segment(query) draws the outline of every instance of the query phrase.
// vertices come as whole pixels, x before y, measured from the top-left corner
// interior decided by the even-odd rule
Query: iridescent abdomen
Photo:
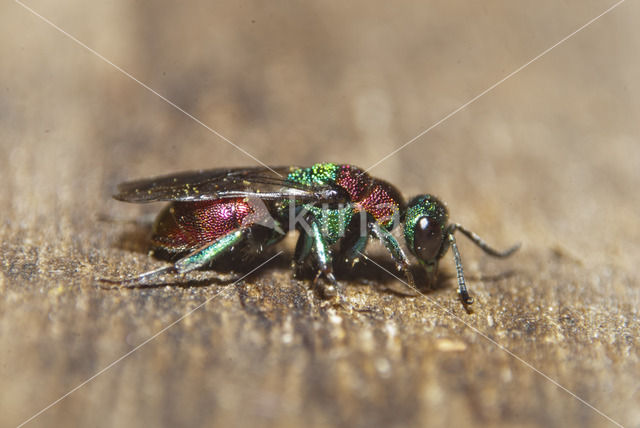
[[[222,237],[243,225],[243,221],[254,211],[247,201],[241,198],[209,200],[194,202],[173,202],[160,213],[154,225],[152,240],[154,246],[173,252],[181,252],[193,250]]]

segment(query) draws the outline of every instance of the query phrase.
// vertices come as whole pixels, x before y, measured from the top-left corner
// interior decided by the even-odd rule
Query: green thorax
[[[354,213],[353,208],[350,204],[337,208],[330,208],[305,204],[302,208],[310,212],[317,223],[323,236],[329,245],[332,245],[339,241],[345,234],[345,232],[350,223]]]
[[[317,185],[323,185],[335,183],[340,167],[339,165],[332,163],[319,163],[309,167],[296,169],[289,173],[286,180],[310,186]]]
[[[297,208],[296,214],[300,213],[300,210],[305,210],[312,215],[305,217],[314,219],[317,223],[323,236],[329,245],[335,244],[344,236],[346,229],[350,223],[354,213],[353,208],[351,204],[330,208],[324,205],[303,204]],[[320,185],[328,185],[335,184],[340,170],[340,165],[332,163],[318,163],[306,168],[302,168],[296,169],[289,173],[287,180],[309,186]],[[284,213],[284,209],[288,210],[288,204],[283,204],[281,213]]]

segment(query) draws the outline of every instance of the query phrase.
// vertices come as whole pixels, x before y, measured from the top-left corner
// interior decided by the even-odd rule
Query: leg
[[[176,272],[183,274],[201,267],[210,263],[216,258],[230,249],[244,238],[244,229],[239,229],[223,236],[217,240],[198,249],[177,261],[174,265]]]
[[[314,242],[313,238],[306,233],[301,227],[299,230],[300,234],[296,245],[294,254],[294,258],[292,262],[292,268],[294,272],[294,277],[300,277],[306,260],[311,252],[312,246]]]
[[[448,237],[449,242],[453,252],[456,269],[457,273],[458,289],[458,293],[462,301],[463,305],[471,305],[474,299],[469,296],[464,277],[463,267],[462,266],[461,259],[453,232],[456,230],[454,229],[449,232]]]
[[[361,255],[365,250],[369,238],[368,223],[368,219],[364,212],[360,212],[359,215],[355,216],[354,217],[345,231],[344,237],[340,241],[340,247],[338,252],[341,262],[345,262],[352,267],[358,262]]]
[[[344,255],[344,261],[352,266],[354,266],[359,260],[360,254],[364,252],[368,241],[368,234],[363,236],[358,236],[354,243],[348,246]]]
[[[332,253],[326,240],[322,233],[319,224],[315,221],[311,221],[312,238],[313,244],[311,250],[316,260],[318,271],[314,280],[315,284],[322,274],[330,283],[330,285],[323,287],[323,293],[328,297],[338,296],[341,301],[345,301],[340,292],[340,289],[333,273],[332,257]]]
[[[321,231],[319,224],[315,221],[311,221],[312,243],[311,251],[315,257],[318,268],[319,269],[314,280],[315,285],[322,274],[329,282],[329,285],[323,284],[322,291],[325,297],[333,298],[335,303],[351,311],[366,312],[372,312],[372,308],[356,308],[346,300],[338,283],[333,273],[332,260],[332,252],[328,243]]]
[[[381,241],[389,252],[396,265],[397,269],[403,272],[407,280],[407,285],[415,292],[415,285],[412,273],[411,273],[409,260],[393,235],[388,231],[375,222],[369,223],[369,228],[373,236]]]
[[[300,234],[296,245],[294,257],[292,264],[294,271],[294,276],[300,276],[305,263],[309,256],[313,255],[317,271],[314,281],[314,285],[318,285],[318,280],[321,275],[325,277],[330,283],[329,285],[323,284],[321,291],[324,297],[332,297],[339,296],[341,301],[344,300],[340,294],[337,282],[333,273],[332,254],[329,243],[326,237],[322,232],[322,228],[320,222],[316,219],[312,213],[307,212],[304,218],[306,227],[296,226]]]
[[[470,297],[467,290],[461,259],[454,235],[455,231],[458,230],[470,239],[486,253],[494,257],[504,258],[509,256],[519,249],[520,245],[519,243],[504,251],[500,251],[496,250],[491,247],[475,233],[465,228],[459,224],[452,224],[448,226],[448,240],[453,252],[456,267],[458,286],[458,293],[464,305],[471,305],[474,299]]]
[[[142,285],[148,280],[153,279],[160,275],[167,273],[176,273],[183,274],[192,271],[209,263],[222,254],[241,241],[245,235],[243,229],[239,229],[228,234],[192,252],[179,260],[172,266],[165,267],[143,273],[139,275],[121,280],[109,279],[100,279],[100,281],[116,284],[120,284],[127,287],[134,287]]]

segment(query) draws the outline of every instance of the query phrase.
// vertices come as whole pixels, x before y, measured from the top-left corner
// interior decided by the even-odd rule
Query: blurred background
[[[97,221],[99,215],[128,220],[157,211],[158,206],[129,206],[109,199],[119,181],[183,170],[257,165],[254,160],[163,100],[158,93],[267,165],[306,165],[323,161],[355,164],[398,186],[405,195],[433,192],[448,203],[452,220],[466,225],[500,248],[523,241],[521,255],[505,262],[492,262],[466,242],[461,244],[467,272],[496,274],[513,268],[522,275],[501,285],[514,300],[497,301],[493,283],[475,289],[487,310],[508,311],[520,304],[536,309],[515,321],[547,319],[528,355],[541,343],[561,343],[565,337],[581,337],[579,347],[566,346],[562,361],[577,359],[567,366],[542,351],[536,364],[560,367],[555,375],[623,425],[640,426],[637,341],[639,294],[637,261],[640,256],[640,157],[639,4],[628,0],[383,162],[378,161],[615,4],[599,0],[538,1],[318,2],[199,1],[99,2],[27,0],[0,5],[0,92],[0,158],[2,241],[0,288],[0,424],[16,425],[145,338],[122,342],[122,332],[151,320],[159,328],[187,309],[159,306],[139,312],[140,319],[128,322],[127,306],[118,306],[116,323],[90,280],[96,272],[108,276],[130,262],[132,272],[151,265],[143,251],[132,256],[118,247],[120,228]],[[268,425],[359,426],[358,417],[372,411],[368,424],[485,423],[514,426],[608,425],[609,421],[531,372],[510,386],[521,395],[533,394],[529,404],[516,405],[503,396],[490,368],[484,386],[453,388],[421,384],[410,390],[417,394],[376,414],[385,402],[337,393],[334,400],[311,392],[295,401],[297,387],[288,377],[310,380],[288,370],[284,352],[269,350],[260,374],[279,366],[270,401],[256,403],[221,399],[188,407],[169,405],[173,394],[153,388],[134,411],[109,394],[126,390],[127,376],[117,371],[122,383],[99,386],[88,397],[41,415],[32,425],[49,426],[84,421],[117,407],[110,418],[91,425],[139,425],[149,418],[159,425],[199,425],[217,421],[245,426],[261,421]],[[436,297],[459,310],[452,284]],[[29,11],[27,6],[95,52],[90,52]],[[522,338],[507,328],[502,338],[516,348]],[[223,386],[237,383],[224,376],[222,362],[214,377]],[[563,304],[572,309],[571,326],[563,324]],[[92,330],[70,333],[88,318]],[[361,390],[382,385],[365,376]],[[207,373],[213,363],[200,363],[193,373]],[[438,336],[419,336],[429,350]],[[588,354],[593,339],[607,350]],[[582,375],[592,376],[593,383],[573,384]],[[455,382],[455,368],[447,368],[447,381]],[[487,343],[480,354],[500,351]],[[443,369],[432,360],[428,373]],[[479,327],[492,327],[497,314]],[[142,361],[131,372],[145,373]],[[486,386],[494,396],[485,403]],[[163,406],[163,418],[151,418]],[[247,408],[244,419],[232,418]],[[116,335],[108,325],[122,326]],[[448,258],[444,272],[453,273]]]

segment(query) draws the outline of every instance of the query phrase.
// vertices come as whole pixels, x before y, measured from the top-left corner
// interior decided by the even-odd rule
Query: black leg
[[[458,293],[464,305],[471,305],[473,302],[473,298],[469,296],[465,280],[460,254],[455,240],[454,233],[458,230],[466,236],[486,253],[494,257],[504,258],[509,256],[520,248],[520,244],[517,244],[504,251],[499,251],[491,247],[481,238],[475,233],[465,228],[459,224],[452,224],[448,226],[448,240],[453,252],[457,273],[458,289]]]
[[[474,299],[469,296],[464,277],[464,274],[461,259],[454,235],[453,236],[454,228],[448,235],[448,239],[453,252],[457,274],[458,288],[458,293],[464,305],[471,305]]]

